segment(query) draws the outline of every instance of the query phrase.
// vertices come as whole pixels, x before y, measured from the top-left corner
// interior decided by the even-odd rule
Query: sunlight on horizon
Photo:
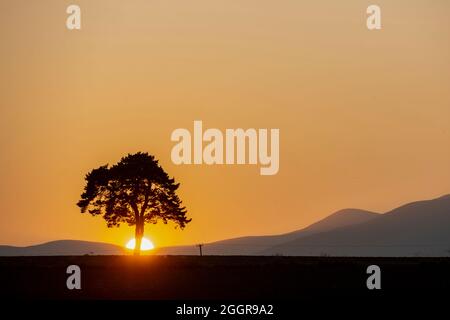
[[[146,238],[142,238],[141,247],[140,246],[141,251],[145,251],[154,249],[154,245],[150,240]],[[127,242],[126,247],[128,249],[133,250],[135,249],[136,241],[134,238]]]

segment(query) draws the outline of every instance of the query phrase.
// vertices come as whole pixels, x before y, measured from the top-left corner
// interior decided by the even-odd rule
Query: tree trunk
[[[143,222],[142,224],[139,220],[136,224],[135,235],[135,243],[134,254],[135,256],[139,256],[140,255],[140,251],[142,240],[144,233],[144,229]]]

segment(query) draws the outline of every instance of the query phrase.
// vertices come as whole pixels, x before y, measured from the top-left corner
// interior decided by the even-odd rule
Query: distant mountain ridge
[[[53,241],[41,244],[23,247],[0,245],[0,256],[61,256],[94,255],[120,255],[125,253],[125,249],[119,246],[107,243],[85,241],[73,240],[60,240],[58,241]]]
[[[327,217],[305,228],[284,234],[279,235],[259,236],[252,236],[242,237],[224,240],[211,243],[205,245],[203,250],[204,254],[213,255],[259,255],[262,250],[271,248],[273,246],[321,232],[325,232],[336,228],[366,222],[378,216],[378,213],[357,209],[344,209],[334,213]],[[172,247],[158,248],[155,254],[166,255],[194,255],[198,254],[198,249],[194,246],[176,246]]]
[[[279,235],[263,236],[252,236],[236,238],[205,244],[203,248],[204,255],[276,255],[299,256],[318,256],[322,255],[341,256],[450,256],[450,194],[435,199],[412,202],[401,206],[383,214],[357,209],[346,209],[338,211],[319,221],[303,229]],[[26,247],[0,246],[0,256],[91,255],[120,255],[129,253],[123,248],[114,244],[72,240],[62,240]],[[152,253],[162,255],[198,255],[198,247],[193,246],[178,246],[158,248]]]
[[[448,256],[450,252],[450,194],[435,199],[413,202],[399,207],[379,216],[375,219],[360,224],[343,227],[287,242],[262,251],[258,254],[265,255],[302,255],[306,256],[317,255],[346,256]]]

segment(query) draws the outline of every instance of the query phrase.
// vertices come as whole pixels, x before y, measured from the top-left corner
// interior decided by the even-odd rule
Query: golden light
[[[142,238],[140,249],[143,251],[150,250],[152,250],[154,247],[153,243],[148,239],[146,238]],[[134,250],[136,244],[136,240],[135,239],[130,239],[126,245],[126,248],[129,249]]]

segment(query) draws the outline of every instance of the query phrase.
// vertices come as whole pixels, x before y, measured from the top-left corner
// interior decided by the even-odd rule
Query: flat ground
[[[80,256],[63,257],[0,257],[0,297],[20,298],[107,299],[139,299],[174,300],[197,299],[296,299],[307,296],[318,295],[367,294],[366,280],[368,276],[365,271],[369,265],[375,264],[381,267],[382,292],[430,292],[430,290],[443,290],[450,294],[450,258],[344,258],[322,257],[295,257],[181,256]],[[70,265],[78,265],[81,269],[81,290],[68,290],[66,286],[66,268]]]

